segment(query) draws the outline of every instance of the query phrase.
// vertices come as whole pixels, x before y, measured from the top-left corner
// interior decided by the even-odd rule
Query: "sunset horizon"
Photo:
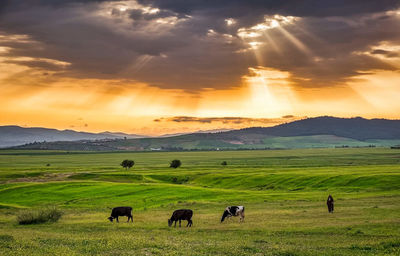
[[[257,118],[235,117],[194,117],[186,116],[164,117],[152,120],[152,122],[174,122],[179,126],[183,123],[190,123],[184,129],[165,128],[160,128],[161,133],[146,133],[143,128],[138,132],[126,130],[109,130],[100,128],[98,129],[92,129],[84,124],[80,128],[79,126],[59,127],[54,127],[46,125],[24,125],[9,123],[1,124],[0,127],[11,127],[13,126],[25,128],[37,128],[52,129],[62,131],[67,130],[79,132],[84,132],[97,134],[106,133],[121,133],[129,135],[135,135],[147,137],[173,136],[177,135],[195,133],[212,133],[230,131],[251,128],[264,128],[273,127],[297,121],[327,117],[342,119],[351,119],[360,118],[368,120],[387,120],[398,121],[400,118],[367,117],[357,116],[344,117],[324,115],[322,116],[315,116],[311,117],[307,116],[301,117],[290,116],[290,117],[285,116],[278,118]]]

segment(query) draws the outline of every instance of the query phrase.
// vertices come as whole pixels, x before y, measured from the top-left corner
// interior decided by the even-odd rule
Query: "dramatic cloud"
[[[178,0],[128,1],[76,0],[71,1],[53,0],[16,0],[0,2],[0,46],[3,50],[0,54],[10,63],[23,65],[35,69],[49,71],[51,76],[105,79],[125,79],[142,82],[158,87],[198,91],[204,88],[220,89],[239,86],[249,67],[263,66],[291,73],[293,85],[304,87],[320,87],[340,85],[367,70],[394,70],[398,68],[381,59],[397,56],[398,52],[385,52],[370,48],[382,42],[398,45],[400,40],[400,18],[398,1],[387,0],[375,1],[319,1],[182,1]],[[9,37],[19,37],[24,39],[5,40]]]
[[[160,134],[201,130],[241,128],[251,126],[265,126],[294,120],[302,116],[333,115],[345,117],[353,116],[399,118],[400,100],[400,2],[396,0],[284,0],[220,0],[216,1],[190,0],[2,0],[0,6],[0,124],[23,124],[45,126],[64,129],[72,125],[76,128],[94,131],[110,130],[144,134]]]
[[[228,0],[212,1],[194,0],[190,1],[182,0],[139,0],[140,3],[149,3],[160,8],[172,10],[179,13],[192,14],[196,12],[211,12],[234,17],[240,17],[251,16],[251,13],[260,14],[282,13],[287,15],[306,16],[313,16],[317,17],[326,16],[349,16],[349,15],[379,12],[389,10],[394,6],[399,5],[398,1],[394,0],[369,1],[359,0],[338,0],[334,1],[324,0],[309,0],[305,1],[291,0],[282,1],[268,0],[251,0],[247,1],[237,0]]]

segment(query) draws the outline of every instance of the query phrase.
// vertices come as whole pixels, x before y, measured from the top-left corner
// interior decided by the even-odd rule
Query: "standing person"
[[[329,194],[327,201],[328,212],[331,213],[333,213],[334,209],[334,200],[332,196],[330,195]]]

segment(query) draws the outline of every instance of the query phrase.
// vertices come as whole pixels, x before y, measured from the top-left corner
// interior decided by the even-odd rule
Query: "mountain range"
[[[144,136],[133,134],[118,133],[106,132],[99,133],[79,132],[72,130],[61,130],[37,127],[30,128],[26,128],[18,126],[0,126],[0,147],[7,147],[21,145],[30,143],[39,142],[69,141],[92,140],[117,139],[130,138],[142,138],[146,136]]]
[[[62,131],[40,128],[24,128],[13,126],[8,126],[10,138],[3,132],[5,127],[0,127],[0,142],[4,148],[4,141],[10,144],[31,140],[28,144],[15,147],[21,149],[43,149],[66,150],[103,150],[107,151],[122,150],[148,151],[155,150],[213,150],[246,149],[291,148],[334,147],[394,146],[400,144],[400,120],[352,118],[342,118],[323,116],[324,117],[309,118],[279,125],[272,127],[255,127],[221,132],[207,133],[202,132],[168,137],[149,137],[145,138],[134,135],[111,133],[102,133],[96,134],[77,132],[68,130]],[[43,137],[37,135],[28,137],[27,131],[35,131],[30,129],[39,129]],[[38,142],[43,140],[47,142]]]

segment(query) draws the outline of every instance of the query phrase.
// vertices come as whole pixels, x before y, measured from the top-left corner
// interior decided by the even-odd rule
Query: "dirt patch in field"
[[[74,174],[72,173],[47,173],[45,174],[40,176],[34,177],[28,177],[18,178],[6,181],[5,183],[28,182],[39,182],[58,181],[62,181],[69,177],[70,176]]]

